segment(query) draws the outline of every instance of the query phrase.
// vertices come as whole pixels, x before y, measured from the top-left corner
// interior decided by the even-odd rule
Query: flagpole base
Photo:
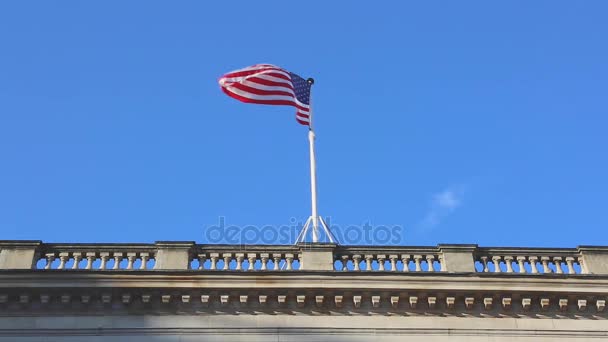
[[[318,243],[323,241],[319,241],[319,223],[329,243],[338,243],[336,239],[325,222],[321,216],[313,217],[315,216],[310,216],[305,223],[297,238],[296,239],[295,244],[301,243],[305,243],[310,231],[312,239],[312,243]]]

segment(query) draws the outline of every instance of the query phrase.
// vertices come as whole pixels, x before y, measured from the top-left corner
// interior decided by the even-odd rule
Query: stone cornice
[[[515,273],[510,274],[478,273],[397,273],[375,272],[338,272],[334,273],[307,271],[276,271],[254,272],[220,271],[121,271],[93,271],[65,270],[60,272],[41,270],[13,270],[0,272],[0,288],[93,287],[153,287],[176,288],[200,287],[251,288],[267,288],[370,289],[385,290],[390,289],[403,290],[468,291],[526,291],[552,293],[593,293],[608,294],[608,275],[561,275],[555,274],[532,277]]]
[[[153,283],[148,286],[112,286],[74,287],[58,286],[0,289],[0,316],[75,315],[113,315],[182,314],[249,315],[253,314],[290,315],[375,315],[412,316],[421,315],[494,318],[520,318],[524,317],[541,318],[574,319],[585,318],[606,319],[606,292],[591,293],[502,290],[486,290],[482,291],[449,289],[418,289],[414,287],[407,289],[291,287],[241,287],[213,286],[169,287],[160,287]]]
[[[296,271],[290,272],[267,272],[125,271],[66,271],[61,272],[51,271],[0,271],[0,308],[4,315],[37,315],[51,310],[63,314],[79,312],[90,314],[109,312],[113,314],[130,313],[142,314],[157,313],[240,313],[307,314],[330,312],[352,315],[377,313],[388,314],[477,315],[481,317],[507,317],[572,318],[583,317],[606,318],[605,302],[608,296],[608,276],[587,275],[569,276],[560,275],[532,277],[513,274],[444,274],[336,273]]]
[[[9,247],[14,248],[30,248],[34,247],[35,248],[41,245],[43,241],[39,240],[0,240],[0,249]]]

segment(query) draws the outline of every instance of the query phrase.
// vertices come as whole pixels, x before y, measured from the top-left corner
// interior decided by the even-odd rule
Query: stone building
[[[440,245],[431,247],[339,246],[328,244],[304,244],[292,246],[253,245],[202,245],[191,242],[157,242],[153,244],[57,244],[38,241],[0,241],[0,342],[62,341],[85,342],[98,341],[129,342],[152,341],[358,341],[481,341],[608,341],[608,315],[605,307],[608,294],[608,247],[581,246],[577,248],[485,248],[474,245]]]

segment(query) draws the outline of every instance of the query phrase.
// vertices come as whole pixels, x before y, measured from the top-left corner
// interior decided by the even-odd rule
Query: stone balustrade
[[[214,270],[255,271],[263,271],[270,270],[279,271],[283,270],[288,271],[300,269],[300,249],[296,246],[272,245],[254,246],[212,245],[196,245],[191,255],[190,269],[199,270]]]
[[[304,270],[334,272],[359,272],[442,273],[486,273],[499,274],[544,275],[608,274],[608,247],[592,246],[582,246],[574,248],[492,248],[473,245],[453,245],[441,244],[435,247],[399,246],[339,246],[332,244],[264,245],[203,245],[192,242],[159,241],[151,244],[55,243],[44,243],[40,241],[0,241],[0,269],[82,270],[130,271],[143,270],[241,271],[299,271]]]
[[[507,273],[542,274],[575,274],[590,273],[583,266],[583,258],[579,249],[573,248],[569,249],[565,248],[560,249],[544,248],[480,248],[475,251],[476,270],[480,272]]]
[[[43,244],[38,252],[39,258],[36,262],[34,267],[39,269],[52,270],[64,270],[68,269],[77,270],[117,270],[121,269],[128,270],[142,270],[154,268],[154,260],[156,253],[156,249],[153,244]]]
[[[339,271],[364,271],[419,272],[435,272],[446,271],[443,261],[443,255],[439,248],[427,247],[385,247],[354,246],[350,247],[340,247],[335,254],[335,269]]]

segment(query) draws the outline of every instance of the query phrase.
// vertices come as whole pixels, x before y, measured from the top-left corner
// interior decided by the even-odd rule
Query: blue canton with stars
[[[298,101],[306,105],[310,105],[310,92],[311,86],[306,80],[295,74],[290,72],[291,79],[294,89],[295,95]]]

